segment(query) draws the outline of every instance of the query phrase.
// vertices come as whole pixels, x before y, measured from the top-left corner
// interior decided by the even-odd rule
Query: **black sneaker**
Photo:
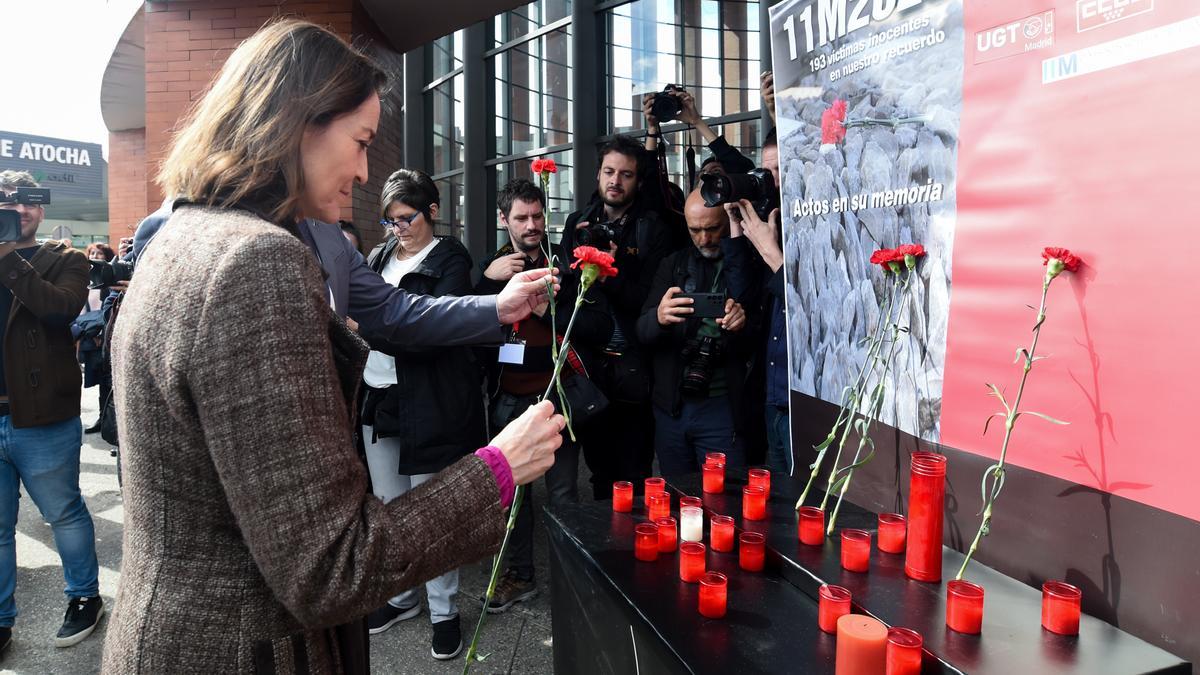
[[[369,614],[367,622],[369,634],[373,635],[381,633],[400,622],[417,616],[422,611],[419,601],[408,608],[398,608],[388,603]]]
[[[103,615],[104,607],[102,599],[98,596],[84,598],[71,598],[66,611],[63,624],[57,634],[55,641],[56,647],[70,647],[87,638],[95,629]]]
[[[512,569],[506,571],[498,582],[492,601],[487,606],[487,613],[504,613],[516,603],[530,600],[538,595],[535,581],[520,579]]]
[[[12,631],[11,627],[4,626],[6,627],[0,627],[0,656],[5,652],[11,643],[12,635]]]
[[[459,617],[432,623],[433,631],[431,654],[434,658],[440,660],[450,660],[459,655],[463,646]]]

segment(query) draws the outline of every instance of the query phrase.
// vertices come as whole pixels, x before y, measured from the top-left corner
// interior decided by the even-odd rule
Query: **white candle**
[[[679,537],[682,541],[701,542],[703,537],[703,513],[701,508],[692,506],[681,508]]]

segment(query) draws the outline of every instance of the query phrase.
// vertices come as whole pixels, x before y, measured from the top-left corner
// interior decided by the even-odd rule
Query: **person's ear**
[[[439,212],[439,203],[434,203],[429,206],[428,212],[431,220],[436,220]]]

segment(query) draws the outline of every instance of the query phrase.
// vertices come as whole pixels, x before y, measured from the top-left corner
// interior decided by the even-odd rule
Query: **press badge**
[[[517,326],[514,326],[513,332],[506,343],[499,347],[498,363],[506,364],[523,365],[524,361],[525,341],[517,337]]]

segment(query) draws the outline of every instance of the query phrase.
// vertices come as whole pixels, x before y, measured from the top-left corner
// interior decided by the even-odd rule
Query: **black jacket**
[[[711,281],[711,263],[702,258],[695,246],[690,246],[666,257],[659,266],[637,324],[638,337],[652,354],[653,372],[652,401],[657,408],[673,416],[680,414],[683,400],[682,379],[685,365],[682,353],[686,342],[695,336],[700,326],[701,319],[691,318],[684,322],[667,327],[658,324],[657,307],[662,297],[673,285],[687,290],[689,278],[699,275],[704,278],[695,280],[696,292],[706,292]],[[743,429],[742,407],[746,379],[755,345],[751,327],[753,307],[742,306],[748,317],[742,330],[731,333],[723,331],[723,355],[717,365],[724,368],[735,426],[739,430]],[[729,238],[721,240],[721,247],[727,256],[730,251]],[[726,293],[738,301],[742,301],[731,290],[725,281]]]
[[[393,345],[380,350],[395,357],[398,384],[383,390],[368,390],[363,417],[364,424],[372,424],[378,437],[399,437],[402,447],[399,473],[408,475],[437,472],[485,444],[487,436],[482,387],[482,368],[470,347],[403,348]],[[470,274],[472,263],[468,251],[458,240],[450,237],[438,237],[439,242],[422,262],[400,280],[398,287],[412,293],[434,296],[471,294]],[[399,242],[392,239],[374,248],[368,259],[368,266],[381,273]]]
[[[597,282],[589,290],[571,333],[571,343],[590,376],[595,376],[600,352],[610,339],[613,331],[613,323],[607,298],[601,291],[602,283]],[[561,282],[555,305],[556,335],[564,335],[571,316],[578,292],[579,272],[568,267],[569,262],[561,245],[552,245],[551,251],[558,261],[557,266]],[[528,370],[551,370],[553,365],[549,348],[539,350],[527,349],[525,353],[525,367],[498,363],[498,347],[481,347],[476,349],[486,367],[488,378],[488,391],[495,395],[498,391],[500,368],[524,368]],[[493,280],[481,274],[473,292],[478,295],[490,295],[499,293],[507,283]],[[504,245],[479,266],[484,269],[497,258],[512,254],[514,250],[510,243]],[[549,327],[552,315],[548,311],[541,317],[532,315],[524,321],[537,321]],[[526,260],[526,270],[545,265],[544,255],[539,255],[537,260]],[[512,325],[506,327],[506,338],[512,338]],[[563,374],[569,377],[570,365],[564,365]]]

